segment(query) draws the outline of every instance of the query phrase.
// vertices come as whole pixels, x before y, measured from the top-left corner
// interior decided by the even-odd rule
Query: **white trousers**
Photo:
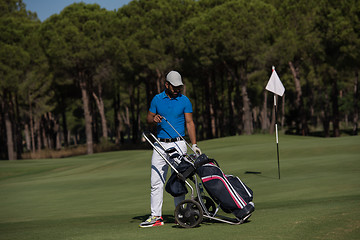
[[[158,153],[154,148],[152,157],[151,174],[151,216],[162,216],[163,192],[167,174],[169,167],[166,162]],[[172,148],[170,147],[175,147],[180,155],[184,155],[187,151],[187,147],[185,141],[176,141],[178,142],[166,143],[161,142],[165,149]],[[169,155],[165,153],[161,147],[156,143],[154,144],[161,154],[163,154],[175,167],[179,163],[178,159],[173,160],[169,159]],[[176,207],[184,198],[185,200],[185,195],[177,197],[174,197],[174,202]]]

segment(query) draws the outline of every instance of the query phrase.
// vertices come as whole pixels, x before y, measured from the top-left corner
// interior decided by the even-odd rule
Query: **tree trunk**
[[[35,153],[36,149],[35,136],[34,125],[34,121],[32,111],[32,105],[30,101],[30,95],[29,98],[29,111],[30,131],[31,135],[32,149],[32,153]]]
[[[252,126],[253,121],[251,108],[250,104],[251,105],[248,95],[247,90],[247,76],[245,72],[245,69],[242,69],[241,72],[241,92],[243,104],[243,112],[244,112],[243,116],[244,130],[245,134],[250,135],[253,133],[253,124]]]
[[[17,159],[16,152],[14,149],[13,133],[13,129],[12,122],[10,118],[10,111],[11,105],[12,105],[10,100],[8,100],[8,94],[4,93],[3,97],[3,101],[2,104],[3,104],[2,108],[4,111],[4,116],[6,132],[7,146],[8,156],[8,160],[15,160]],[[11,98],[9,95],[9,99]]]
[[[359,112],[359,105],[358,107],[359,97],[358,82],[359,76],[358,71],[355,72],[354,87],[354,92],[353,105],[354,109],[353,118],[353,125],[352,134],[354,135],[358,135],[358,130]]]
[[[62,148],[61,133],[60,128],[60,124],[58,120],[59,119],[54,118],[53,120],[54,124],[54,140],[55,142],[54,147],[56,150],[60,150]]]
[[[135,101],[135,105],[136,109],[135,108],[136,116],[136,122],[134,124],[135,127],[133,131],[133,135],[134,137],[135,143],[138,143],[139,139],[139,131],[141,127],[140,110],[140,87],[137,87],[136,90],[137,92]]]
[[[334,137],[339,137],[340,135],[340,118],[338,101],[338,97],[339,93],[338,88],[337,81],[335,78],[333,81],[333,86],[332,101],[333,119],[333,133]]]
[[[73,137],[74,145],[77,146],[78,145],[77,141],[77,137],[78,133],[75,133]]]
[[[119,139],[118,143],[122,143],[123,145],[124,141],[124,122],[122,116],[121,118],[121,113],[119,110],[116,115],[116,117],[118,121],[118,129],[116,135],[117,133],[117,138]]]
[[[113,102],[114,118],[115,142],[116,145],[120,144],[120,138],[121,134],[120,129],[120,123],[121,119],[120,110],[120,94],[118,93],[116,93],[113,99]]]
[[[302,96],[302,92],[299,73],[299,69],[296,67],[294,65],[291,61],[288,62],[289,66],[291,70],[293,76],[295,88],[296,93],[295,106],[297,113],[296,126],[296,130],[297,134],[299,134],[304,135],[302,136],[308,135],[308,129],[306,115],[304,111]]]
[[[4,113],[3,106],[4,108],[3,99],[4,98],[0,97],[0,137],[0,160],[2,159],[6,159],[8,158],[7,151],[7,147],[6,140],[7,142],[5,135],[6,137],[6,128],[3,126],[5,126]]]
[[[276,101],[276,108],[277,106],[277,95],[274,95],[273,100],[273,104],[271,117],[271,121],[269,131],[270,134],[273,134],[275,129],[276,116],[275,111],[275,106],[274,102]]]
[[[244,116],[243,114],[244,130],[245,134],[249,135],[252,134],[253,130],[252,121],[252,115],[250,105],[250,101],[248,97],[247,90],[247,88],[245,84],[244,83],[241,87],[242,96],[243,104],[243,108]]]
[[[211,139],[214,137],[212,133],[212,127],[211,129],[212,123],[212,119],[211,112],[212,106],[211,101],[209,98],[210,94],[210,90],[209,75],[207,78],[205,77],[202,79],[204,87],[204,94],[206,97],[202,99],[203,101],[203,106],[205,106],[204,125],[206,136],[207,139]]]
[[[264,132],[268,130],[270,124],[268,116],[267,101],[268,92],[266,89],[264,92],[264,98],[263,105],[261,113],[261,128],[262,132]]]
[[[228,122],[229,122],[228,126],[228,130],[230,135],[235,135],[233,130],[234,130],[235,126],[234,128],[234,105],[235,105],[233,100],[232,93],[234,88],[233,79],[232,77],[228,77],[228,89],[227,94],[229,114],[229,118]]]
[[[67,136],[66,134],[67,138],[67,142],[70,146],[71,144],[71,131],[69,130],[67,130]]]
[[[26,145],[26,149],[29,151],[31,151],[31,141],[29,129],[29,126],[26,122],[25,124],[24,130]]]
[[[9,113],[6,109],[4,115],[5,119],[6,133],[7,137],[8,155],[8,160],[15,160],[17,159],[16,154],[15,150],[14,152],[14,147],[13,134],[11,121],[9,115]]]
[[[301,101],[302,92],[301,87],[299,73],[299,69],[294,67],[293,63],[290,61],[289,60],[289,65],[293,76],[295,87],[296,97],[295,101],[295,105],[298,109],[300,107]]]
[[[198,88],[196,83],[194,81],[191,89],[194,97],[193,100],[193,119],[195,123],[196,127],[196,132],[197,140],[202,140],[203,138],[203,127],[199,127],[202,126],[202,115],[198,113],[200,112],[199,109],[199,101],[198,94],[199,88]]]
[[[157,93],[160,93],[163,87],[162,86],[164,85],[163,78],[164,80],[163,75],[159,69],[156,69],[157,77],[156,81]]]
[[[129,133],[130,131],[129,138],[130,139],[132,138],[134,144],[135,142],[135,141],[133,133],[135,121],[135,99],[134,95],[135,93],[134,86],[129,86],[129,90],[130,106],[130,113],[131,115],[130,120]]]
[[[62,113],[62,123],[64,139],[64,146],[67,147],[68,147],[70,143],[69,138],[70,140],[69,134],[69,130],[67,128],[67,122],[65,108],[64,106]]]
[[[211,75],[209,73],[208,82],[208,86],[210,94],[208,99],[209,103],[210,124],[210,129],[212,138],[213,137],[216,137],[216,122],[215,118],[216,118],[215,114],[214,105],[214,98],[216,97],[214,93],[213,95],[213,83],[212,79],[213,79]]]
[[[240,116],[240,112],[244,113],[243,114],[242,116],[243,128],[244,132],[248,135],[252,134],[253,130],[252,121],[252,113],[250,105],[250,101],[248,97],[247,88],[247,77],[245,72],[245,68],[240,70],[241,81],[239,78],[236,73],[238,71],[232,71],[230,67],[224,62],[227,69],[235,81],[236,85],[235,96],[239,97],[240,93],[238,85],[239,86],[240,84],[241,90],[242,101],[243,105],[241,110],[240,105],[240,100],[236,101],[238,104],[238,119]],[[237,130],[239,130],[239,132],[241,132],[241,128]]]
[[[41,136],[40,121],[39,119],[35,119],[35,134],[37,138],[37,151],[40,151],[42,146],[41,140]]]
[[[329,95],[325,94],[325,98],[324,100],[325,104],[323,110],[321,111],[322,123],[323,123],[324,135],[326,137],[330,137],[330,118],[329,114],[330,110],[329,111],[329,106],[328,102],[329,102],[328,96]]]
[[[14,121],[13,125],[15,125],[14,130],[14,143],[16,143],[15,149],[16,153],[17,159],[21,159],[21,158],[23,151],[23,143],[22,126],[21,122],[20,111],[19,107],[20,105],[18,102],[18,95],[15,96],[16,114],[14,114]]]
[[[226,110],[225,95],[225,85],[224,74],[222,73],[219,75],[221,76],[220,89],[221,97],[219,97],[219,101],[217,101],[217,108],[216,106],[217,112],[217,123],[218,137],[224,137],[226,132],[225,117],[226,117],[225,108]],[[215,89],[216,94],[217,94],[217,90]]]
[[[92,124],[92,116],[90,110],[90,103],[87,86],[86,79],[85,81],[84,76],[80,76],[79,82],[82,96],[83,106],[85,121],[86,140],[87,146],[87,154],[93,154],[93,143]]]
[[[59,150],[62,148],[61,139],[61,133],[62,132],[58,131],[56,133],[56,149]]]
[[[102,131],[102,135],[105,141],[109,140],[108,139],[108,135],[107,122],[106,118],[105,113],[104,103],[102,97],[102,89],[101,85],[98,86],[99,92],[99,96],[96,95],[95,92],[92,93],[97,105],[101,119]]]
[[[282,108],[281,123],[281,127],[283,127],[285,122],[285,95],[283,95],[282,98]]]
[[[129,139],[131,138],[130,123],[130,115],[128,106],[125,106],[125,111],[122,115],[123,121],[126,127],[125,131],[128,138]]]
[[[48,144],[48,148],[51,149],[55,149],[56,143],[56,121],[54,117],[51,112],[46,113],[48,114],[44,114],[44,125],[48,127],[45,128],[45,134]]]
[[[259,107],[255,106],[257,107],[253,107],[252,109],[253,123],[253,129],[256,128],[254,129],[258,129],[258,123],[259,125],[258,121],[259,111]]]
[[[39,127],[41,134],[40,142],[42,142],[43,143],[39,145],[43,145],[45,149],[49,149],[51,145],[50,141],[50,137],[49,139],[48,136],[46,126],[47,128],[46,123],[45,116],[40,122],[40,129]]]
[[[138,130],[139,110],[138,106],[139,102],[139,89],[132,85],[133,86],[129,87],[130,106],[131,116],[131,123],[132,141],[135,145],[137,143],[138,139]],[[136,90],[138,90],[137,94],[136,95]]]

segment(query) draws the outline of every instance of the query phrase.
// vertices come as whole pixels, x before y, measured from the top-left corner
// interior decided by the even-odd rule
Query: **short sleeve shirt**
[[[180,94],[175,98],[170,99],[166,94],[164,90],[162,93],[156,95],[153,99],[150,106],[149,111],[155,114],[158,114],[166,118],[181,136],[185,136],[185,113],[192,113],[192,105],[189,99],[184,95]],[[175,138],[179,136],[164,119],[162,122],[157,124],[157,138]]]

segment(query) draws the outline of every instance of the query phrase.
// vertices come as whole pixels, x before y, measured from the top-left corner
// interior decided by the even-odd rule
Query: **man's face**
[[[176,87],[172,85],[168,82],[166,82],[166,86],[169,91],[170,97],[172,98],[176,98],[181,92],[183,88],[183,86],[178,86]]]

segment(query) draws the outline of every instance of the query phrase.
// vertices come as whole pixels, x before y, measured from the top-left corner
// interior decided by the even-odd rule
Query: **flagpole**
[[[278,135],[277,118],[277,111],[276,98],[276,94],[274,94],[274,101],[275,117],[275,131],[276,137],[277,151],[277,155],[278,171],[278,177],[280,180],[280,167],[279,156],[279,152]],[[275,70],[275,68],[273,65],[272,67],[272,72],[276,71]],[[275,85],[275,82],[274,83]]]
[[[277,118],[277,109],[276,100],[276,96],[274,93],[274,100],[275,116],[275,127],[276,137],[277,151],[277,155],[278,171],[278,177],[280,180],[280,170],[279,153],[278,135]]]
[[[275,68],[276,67],[272,66],[272,73],[270,78],[265,88],[267,90],[273,93],[274,93],[274,100],[275,120],[275,132],[276,136],[277,152],[278,172],[278,176],[280,180],[280,169],[279,152],[278,135],[277,116],[276,96],[276,95],[283,96],[285,89],[280,79],[275,70]]]

